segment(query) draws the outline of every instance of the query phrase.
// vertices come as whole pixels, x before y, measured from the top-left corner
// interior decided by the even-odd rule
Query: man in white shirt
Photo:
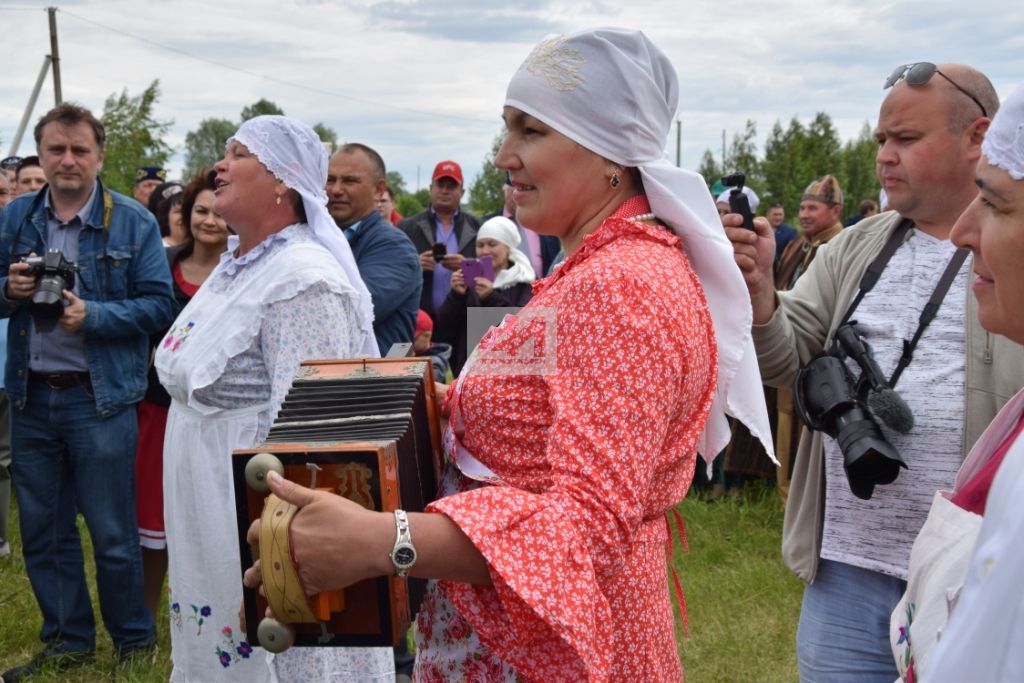
[[[995,348],[995,362],[973,363],[973,351],[985,334],[974,334],[973,313],[966,312],[968,262],[962,264],[895,387],[913,412],[914,426],[905,434],[879,424],[880,431],[908,464],[891,484],[875,486],[868,500],[853,494],[844,469],[844,453],[835,440],[805,429],[801,437],[786,512],[782,553],[789,567],[807,582],[797,640],[802,681],[892,681],[898,676],[888,642],[889,615],[904,590],[910,547],[926,516],[935,489],[949,488],[965,451],[1001,404],[1017,390],[1008,385],[1019,373],[993,370],[1004,365],[1010,352]],[[865,271],[904,220],[912,223],[874,286],[856,308],[856,331],[866,339],[885,377],[891,378],[905,347],[918,329],[920,315],[957,249],[948,241],[952,225],[978,192],[972,177],[986,129],[998,105],[998,97],[986,76],[964,65],[919,63],[898,67],[884,86],[891,89],[882,104],[877,130],[876,170],[894,212],[874,217],[844,231],[824,247],[791,292],[776,292],[772,283],[773,233],[767,221],[758,221],[756,233],[740,228],[735,216],[723,219],[751,294],[758,359],[766,385],[790,387],[797,370],[825,348],[851,305]]]

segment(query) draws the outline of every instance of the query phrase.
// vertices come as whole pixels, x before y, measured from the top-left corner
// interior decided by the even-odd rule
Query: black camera
[[[799,416],[811,430],[823,432],[837,441],[844,458],[844,467],[851,490],[859,499],[870,499],[876,485],[890,484],[898,477],[899,469],[908,467],[897,450],[882,433],[876,417],[894,429],[905,433],[913,427],[913,417],[909,408],[889,385],[881,374],[871,354],[870,348],[856,332],[851,322],[838,328],[830,350],[815,357],[797,373],[793,388],[794,404]],[[864,371],[859,379],[855,378],[845,362],[848,357],[854,360]]]
[[[754,231],[753,215],[749,203],[748,197],[743,191],[745,183],[745,174],[741,172],[735,172],[721,178],[721,182],[725,186],[734,188],[730,191],[729,198],[730,212],[740,214],[743,218],[743,227]]]
[[[41,331],[52,330],[63,313],[63,291],[73,289],[75,282],[76,265],[66,259],[59,249],[48,249],[43,256],[22,256],[20,261],[29,265],[29,268],[22,272],[27,276],[36,276],[37,285],[31,296],[31,312],[37,329]]]

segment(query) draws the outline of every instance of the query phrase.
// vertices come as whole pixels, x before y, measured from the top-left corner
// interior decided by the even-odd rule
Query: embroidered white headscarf
[[[484,222],[477,233],[477,240],[484,239],[493,239],[509,247],[508,266],[496,274],[493,285],[494,289],[502,289],[516,284],[534,282],[536,276],[528,256],[518,248],[521,242],[521,238],[517,226],[509,219],[503,216],[496,216]]]
[[[1024,84],[1022,84],[1001,104],[986,133],[982,146],[982,151],[990,164],[1006,171],[1016,181],[1024,180]]]
[[[681,237],[690,262],[703,286],[712,317],[718,349],[718,382],[715,399],[698,449],[709,464],[730,440],[730,428],[725,415],[731,415],[746,425],[774,461],[774,450],[751,333],[752,311],[748,293],[706,183],[699,174],[673,166],[663,152],[678,103],[677,74],[665,55],[638,30],[602,28],[546,39],[535,47],[509,83],[505,104],[532,115],[594,153],[625,167],[638,167],[652,211]]]
[[[244,145],[276,178],[301,196],[308,223],[318,239],[338,261],[349,282],[359,295],[358,324],[363,333],[362,349],[365,355],[375,357],[380,356],[372,326],[374,318],[371,296],[361,277],[349,244],[328,212],[325,188],[328,166],[328,155],[317,134],[308,125],[284,116],[265,115],[246,120],[228,141],[234,140]],[[229,238],[228,250],[233,251],[237,246],[237,235]]]

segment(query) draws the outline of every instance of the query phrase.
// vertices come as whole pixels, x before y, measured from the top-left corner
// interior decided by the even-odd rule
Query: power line
[[[492,125],[499,125],[498,121],[489,121],[400,106],[356,97],[309,86],[262,74],[188,52],[179,48],[168,46],[76,14],[61,8],[61,11],[66,15],[109,31],[186,57],[233,71],[313,93],[334,97],[359,103],[423,116]]]

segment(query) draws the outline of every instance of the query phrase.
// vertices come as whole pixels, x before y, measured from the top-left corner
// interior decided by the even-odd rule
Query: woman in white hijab
[[[392,517],[269,476],[273,492],[301,507],[291,526],[292,548],[308,592],[395,572],[434,579],[417,619],[417,680],[562,681],[665,681],[681,679],[666,564],[669,537],[665,514],[686,494],[700,452],[713,457],[729,438],[726,410],[746,422],[771,454],[770,433],[750,337],[751,313],[744,283],[702,177],[669,164],[662,151],[677,107],[678,81],[666,57],[639,31],[599,28],[539,43],[510,81],[504,112],[507,133],[494,163],[509,172],[519,220],[539,233],[561,237],[568,257],[555,273],[534,284],[533,298],[519,313],[485,335],[447,397],[450,414],[441,496],[426,512]]]
[[[324,192],[328,158],[316,134],[304,124],[279,116],[263,116],[246,121],[228,142],[225,158],[216,164],[214,208],[235,231],[220,262],[182,312],[157,349],[156,368],[172,399],[165,439],[164,494],[169,570],[173,682],[312,680],[394,680],[391,649],[296,649],[275,657],[248,644],[237,628],[242,592],[230,458],[233,450],[263,442],[302,359],[377,355],[369,298],[348,246],[328,214]]]
[[[1024,557],[1024,406],[1024,390],[1006,404],[974,446],[957,475],[953,491],[937,491],[927,519],[914,544],[910,558],[907,592],[892,614],[890,633],[895,658],[904,681],[1019,681],[1024,673],[1024,603],[1021,586]],[[1024,93],[1024,86],[1019,86],[1001,106],[986,134],[976,172],[979,193],[953,227],[951,241],[972,251],[975,278],[972,284],[980,324],[988,331],[1024,345]]]
[[[451,344],[453,350],[451,360],[453,375],[458,376],[467,358],[467,308],[519,308],[527,304],[532,295],[532,284],[536,277],[528,256],[518,248],[521,240],[519,230],[511,220],[502,215],[487,220],[478,231],[476,242],[477,259],[490,259],[495,277],[493,281],[483,277],[474,277],[474,282],[467,282],[463,268],[452,273],[451,290],[439,310],[436,328],[438,341]]]

